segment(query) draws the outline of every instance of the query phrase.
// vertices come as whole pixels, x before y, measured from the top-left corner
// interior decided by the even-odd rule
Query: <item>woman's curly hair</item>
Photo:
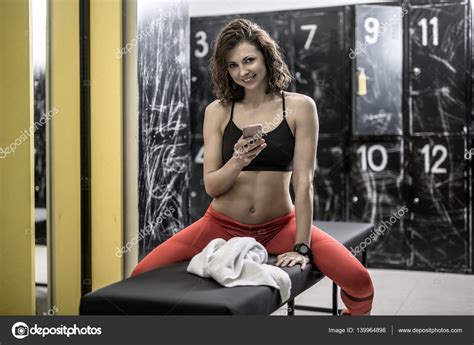
[[[242,100],[244,96],[244,90],[242,86],[236,84],[228,73],[225,58],[226,53],[235,47],[238,43],[247,42],[254,45],[263,55],[267,72],[268,82],[266,93],[277,92],[285,90],[294,79],[289,70],[283,58],[283,54],[278,44],[272,39],[268,33],[257,24],[249,20],[240,18],[229,22],[220,32],[217,38],[213,43],[213,54],[209,61],[214,94],[216,98],[220,100],[222,104],[227,105],[233,102]]]

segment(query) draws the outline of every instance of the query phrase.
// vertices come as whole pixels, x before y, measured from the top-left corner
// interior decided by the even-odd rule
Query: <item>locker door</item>
[[[465,131],[466,121],[466,93],[467,73],[466,46],[465,42],[466,38],[467,8],[466,4],[437,5],[427,5],[412,7],[409,16],[409,39],[408,43],[409,55],[408,69],[410,97],[409,104],[409,116],[410,130],[411,134],[426,133],[461,133]]]
[[[411,187],[411,194],[408,200],[410,204],[410,215],[408,229],[411,245],[411,251],[410,267],[414,269],[439,271],[466,272],[468,265],[469,250],[468,241],[469,237],[467,223],[467,198],[466,161],[463,154],[466,147],[465,139],[458,137],[426,137],[412,139],[409,146],[408,168],[407,172]]]
[[[407,216],[403,195],[403,144],[401,139],[389,139],[382,141],[359,141],[353,142],[351,155],[350,184],[350,213],[351,221],[369,222],[374,224],[377,235],[377,239],[365,239],[370,242],[369,259],[371,267],[392,267],[405,268],[406,264],[407,250],[404,240],[404,223]]]
[[[342,221],[346,219],[345,208],[345,185],[345,167],[346,157],[344,147],[344,143],[339,139],[331,139],[321,138],[318,143],[317,164],[314,181],[315,194],[314,199],[314,207],[313,217],[315,220],[334,221]]]
[[[350,60],[344,50],[344,12],[342,8],[320,10],[318,9],[299,10],[293,12],[294,27],[295,63],[296,91],[312,97],[317,102],[320,124],[320,134],[338,135],[347,131],[348,127],[346,119],[346,89]]]
[[[355,42],[348,57],[354,60],[353,81],[354,88],[353,95],[355,104],[353,116],[353,134],[358,135],[402,135],[402,70],[403,66],[402,43],[402,17],[407,10],[397,6],[364,6],[355,6]]]
[[[191,18],[190,38],[191,42],[190,58],[191,64],[191,87],[190,110],[191,134],[195,137],[202,138],[204,114],[205,107],[215,99],[212,93],[212,86],[209,69],[209,60],[212,55],[213,43],[219,32],[233,17],[227,16],[221,16],[217,17],[203,17]]]

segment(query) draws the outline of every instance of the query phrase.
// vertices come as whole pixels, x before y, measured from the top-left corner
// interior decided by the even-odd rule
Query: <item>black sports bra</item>
[[[276,128],[266,133],[263,133],[263,137],[267,146],[252,160],[250,164],[244,167],[242,171],[289,171],[293,170],[293,158],[295,139],[287,121],[286,117],[284,91],[282,93],[283,119]],[[234,146],[242,134],[242,130],[236,126],[233,120],[234,103],[233,101],[230,119],[223,133],[222,148],[222,160],[224,164],[231,158],[234,152]],[[265,128],[265,124],[261,124]]]

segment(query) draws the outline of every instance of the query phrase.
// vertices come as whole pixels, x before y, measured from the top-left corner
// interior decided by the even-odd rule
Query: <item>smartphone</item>
[[[243,138],[246,138],[253,137],[258,134],[256,133],[262,130],[262,125],[260,124],[251,124],[253,125],[249,125],[243,128],[242,133],[243,131]]]

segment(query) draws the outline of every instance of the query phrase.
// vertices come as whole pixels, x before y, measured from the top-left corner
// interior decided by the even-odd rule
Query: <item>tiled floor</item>
[[[414,271],[375,269],[369,269],[375,289],[372,315],[474,315],[474,275]],[[295,304],[317,306],[331,308],[332,294],[332,281],[325,277],[321,282],[306,291],[295,299]],[[324,313],[296,310],[294,315],[332,315]],[[282,308],[271,315],[283,315],[287,312]],[[339,295],[339,309],[344,307]]]

